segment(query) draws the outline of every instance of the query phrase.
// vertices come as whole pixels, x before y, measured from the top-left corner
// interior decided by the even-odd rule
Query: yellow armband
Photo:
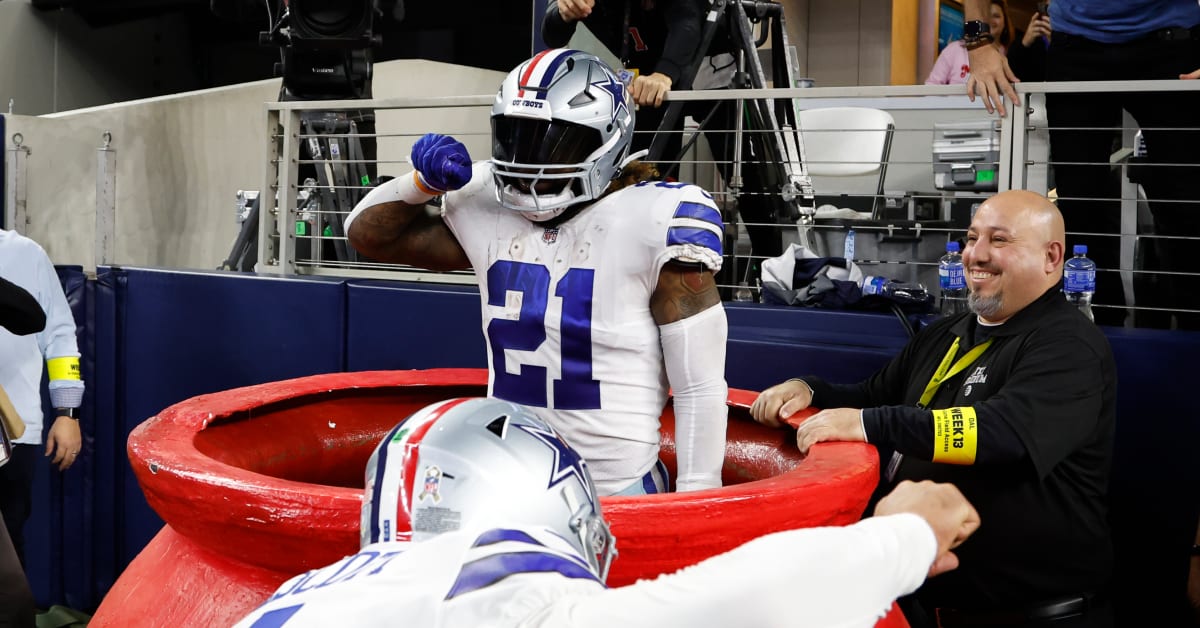
[[[79,358],[75,357],[61,357],[47,360],[47,367],[48,375],[50,380],[81,380],[81,375]]]
[[[955,407],[946,409],[932,411],[934,428],[933,461],[941,463],[967,465],[973,464],[976,458],[978,430],[976,413],[972,407]]]

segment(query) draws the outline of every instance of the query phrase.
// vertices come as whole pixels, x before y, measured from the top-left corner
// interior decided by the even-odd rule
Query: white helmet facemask
[[[558,216],[571,205],[580,201],[570,181],[579,177],[577,173],[547,173],[544,167],[532,173],[511,171],[503,178],[493,170],[499,202],[506,208],[520,211],[525,218],[535,222],[542,222]],[[560,180],[567,180],[557,193],[543,194],[534,193],[543,182],[556,182]]]

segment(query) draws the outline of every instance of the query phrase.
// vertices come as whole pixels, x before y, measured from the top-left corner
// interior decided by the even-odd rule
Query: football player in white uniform
[[[846,527],[794,530],[768,535],[676,573],[611,590],[603,585],[609,564],[617,552],[584,461],[551,428],[528,409],[498,399],[450,399],[420,410],[388,433],[368,461],[361,524],[361,552],[287,581],[264,604],[236,624],[241,628],[323,628],[330,626],[464,627],[693,628],[697,626],[776,627],[869,627],[887,612],[895,598],[915,590],[926,577],[957,565],[952,549],[974,531],[979,522],[973,508],[951,484],[903,483],[879,503],[874,517]]]
[[[659,419],[670,387],[674,392],[679,492],[720,486],[725,441],[727,388],[724,377],[727,323],[713,277],[721,265],[723,224],[711,195],[694,185],[647,181],[653,170],[629,155],[634,113],[628,92],[609,67],[596,57],[579,51],[556,49],[543,52],[513,70],[504,81],[492,109],[493,159],[473,165],[464,146],[448,136],[425,135],[411,149],[416,171],[376,187],[355,208],[345,223],[351,245],[371,258],[437,270],[474,268],[479,285],[490,369],[489,395],[531,407],[589,460],[601,495],[665,492],[667,480],[659,458]],[[441,215],[428,213],[424,204],[436,196],[443,196]]]

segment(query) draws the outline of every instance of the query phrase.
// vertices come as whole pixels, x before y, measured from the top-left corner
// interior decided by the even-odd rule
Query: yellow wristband
[[[934,427],[933,462],[964,465],[972,465],[976,459],[978,430],[976,413],[972,407],[955,407],[942,410],[932,410]]]
[[[48,375],[50,380],[81,380],[81,374],[79,362],[79,358],[75,357],[61,357],[47,360],[47,367]]]

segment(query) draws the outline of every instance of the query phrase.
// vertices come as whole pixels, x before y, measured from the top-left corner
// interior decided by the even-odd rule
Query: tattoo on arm
[[[672,261],[665,265],[660,272],[658,284],[651,298],[651,311],[656,323],[660,325],[678,321],[694,315],[720,303],[720,297],[717,290],[713,273],[701,264]]]
[[[407,264],[432,270],[451,270],[469,268],[469,262],[454,236],[439,216],[428,214],[424,206],[417,206],[397,202],[382,204],[369,208],[358,217],[351,226],[349,237],[350,244],[361,253],[378,261]]]

